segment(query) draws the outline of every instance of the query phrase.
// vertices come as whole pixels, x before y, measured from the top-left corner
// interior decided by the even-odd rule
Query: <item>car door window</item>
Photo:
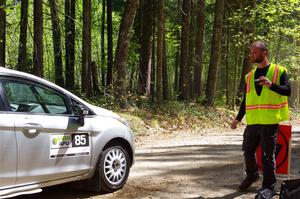
[[[12,111],[17,112],[30,112],[37,107],[41,106],[40,105],[37,98],[36,97],[30,88],[30,85],[21,83],[13,82],[4,82],[3,85],[5,95]],[[43,109],[39,112],[44,113],[46,112]]]
[[[62,114],[67,113],[67,109],[64,98],[52,90],[44,88],[39,87],[35,87],[36,90],[41,98],[47,109],[51,114]]]
[[[59,114],[64,114],[69,113],[63,96],[54,91],[54,90],[30,84],[23,82],[19,82],[7,81],[3,83],[3,87],[6,97],[11,109],[11,111],[18,112],[42,113]]]

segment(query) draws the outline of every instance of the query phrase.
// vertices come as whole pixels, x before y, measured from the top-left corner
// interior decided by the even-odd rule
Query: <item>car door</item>
[[[17,184],[33,183],[65,178],[82,174],[87,173],[90,167],[91,155],[91,149],[90,138],[91,126],[87,123],[81,127],[76,120],[78,119],[72,115],[72,111],[67,97],[61,93],[51,88],[33,82],[25,81],[19,81],[8,79],[2,80],[2,82],[6,98],[11,108],[10,114],[13,114],[16,134],[18,157],[17,180]]]
[[[16,181],[17,159],[17,153],[16,138],[14,128],[14,123],[12,122],[12,118],[8,117],[7,116],[6,112],[4,109],[4,105],[2,100],[0,97],[0,192],[2,188],[3,189],[10,187],[15,185]]]

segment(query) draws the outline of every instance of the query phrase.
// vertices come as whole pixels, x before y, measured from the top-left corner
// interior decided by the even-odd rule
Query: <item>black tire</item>
[[[130,166],[130,158],[128,153],[125,147],[121,145],[114,145],[116,146],[111,146],[105,149],[102,154],[99,167],[100,171],[99,170],[101,181],[101,187],[104,192],[113,192],[123,187],[127,180],[129,174]]]

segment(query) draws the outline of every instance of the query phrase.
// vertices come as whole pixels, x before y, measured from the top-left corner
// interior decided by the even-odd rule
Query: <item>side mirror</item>
[[[88,108],[87,110],[84,106],[80,105],[75,105],[74,108],[74,112],[77,117],[78,115],[78,121],[81,126],[84,126],[84,117],[89,114]]]

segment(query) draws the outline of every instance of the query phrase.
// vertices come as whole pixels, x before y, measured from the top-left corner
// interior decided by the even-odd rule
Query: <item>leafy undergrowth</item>
[[[231,120],[236,117],[238,110],[230,110],[229,108],[219,107],[210,107],[204,106],[198,103],[188,102],[169,101],[164,103],[159,106],[146,103],[141,104],[139,106],[132,106],[126,109],[119,109],[114,103],[104,104],[97,100],[90,100],[94,104],[106,108],[115,112],[127,120],[135,135],[140,136],[144,136],[163,133],[164,134],[168,134],[185,131],[205,132],[209,129],[216,129],[221,130],[230,129]],[[300,110],[294,110],[290,112],[290,122],[294,125],[300,126]],[[244,119],[239,127],[245,125]]]
[[[160,106],[150,107],[144,107],[140,108],[134,107],[124,110],[117,110],[117,113],[128,121],[131,127],[136,135],[148,135],[156,133],[170,133],[182,131],[198,131],[200,132],[206,129],[215,128],[228,128],[231,119],[235,117],[235,112],[228,109],[216,107],[217,108],[202,106],[196,103],[168,102]]]

